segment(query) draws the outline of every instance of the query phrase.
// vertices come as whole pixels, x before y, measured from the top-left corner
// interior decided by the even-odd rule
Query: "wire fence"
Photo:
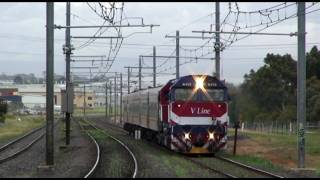
[[[297,123],[295,122],[277,122],[279,121],[264,122],[260,121],[262,122],[241,122],[240,125],[239,130],[243,132],[244,131],[248,130],[253,131],[264,133],[279,134],[289,134],[287,135],[293,134],[291,135],[296,134],[297,130]],[[316,122],[306,122],[306,127],[305,125],[306,133],[311,132],[316,130],[320,130],[320,121]]]

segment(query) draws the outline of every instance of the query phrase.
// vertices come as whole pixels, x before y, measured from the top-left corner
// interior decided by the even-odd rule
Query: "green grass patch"
[[[285,149],[291,148],[292,149],[296,149],[297,145],[297,135],[293,134],[292,135],[286,134],[275,134],[259,132],[251,131],[242,132],[238,131],[240,135],[245,135],[254,140],[259,142],[263,142],[266,144],[270,145],[270,147],[277,147]],[[319,144],[320,140],[320,132],[318,131],[312,131],[312,133],[307,133],[305,134],[306,150],[306,154],[313,155],[320,155],[320,148]],[[231,129],[229,131],[229,135],[233,135],[235,130]]]
[[[85,109],[85,112],[88,116],[88,114],[105,114],[105,107],[101,107],[97,108],[89,108]],[[74,115],[78,115],[77,116],[83,115],[84,111],[83,113],[83,108],[76,108],[74,111]]]
[[[275,171],[279,171],[283,170],[283,168],[274,164],[270,161],[261,157],[259,157],[252,155],[238,155],[234,156],[229,154],[223,153],[220,154],[224,156],[222,157],[225,157],[250,166],[261,168],[267,170]]]
[[[122,168],[120,167],[122,167],[124,162],[122,161],[124,160],[121,161],[122,158],[120,153],[113,153],[112,156],[110,163],[110,168],[108,169],[108,173],[106,173],[112,177],[122,177],[124,172],[122,172]]]
[[[260,144],[260,148],[265,148],[271,151],[274,151],[274,154],[279,156],[279,158],[285,161],[288,160],[293,161],[297,161],[297,140],[298,138],[296,134],[276,134],[254,131],[243,131],[245,132],[238,131],[239,136],[240,135],[249,137],[249,139],[256,142]],[[320,148],[319,144],[320,140],[320,130],[313,130],[305,132],[305,143],[306,157],[307,161],[306,162],[306,166],[311,168],[320,167],[320,161],[319,163],[320,155]],[[234,130],[230,128],[229,131],[229,135],[234,135]],[[241,144],[244,145],[246,144]]]
[[[183,166],[181,164],[181,159],[177,159],[176,156],[170,156],[161,154],[163,155],[160,156],[161,160],[165,166],[171,167],[171,169],[173,169],[177,177],[187,177],[188,173],[187,169]],[[174,161],[177,163],[173,163],[174,159],[180,160],[178,161]]]
[[[320,168],[319,166],[316,170],[316,176],[320,177]]]
[[[109,137],[104,133],[98,130],[88,130],[88,133],[93,136],[96,140],[101,141],[99,140],[104,140]]]
[[[162,152],[160,151],[157,157],[159,160],[157,161],[161,164],[162,164],[172,170],[178,179],[179,178],[188,178],[197,176],[202,177],[210,177],[208,173],[210,172],[203,170],[197,165],[184,159],[184,158],[177,154],[171,154],[164,152]]]
[[[38,116],[16,116],[8,115],[10,116],[6,116],[6,119],[4,124],[0,126],[0,143],[4,143],[9,141],[22,135],[32,130],[33,129],[41,126],[44,125],[45,119],[44,117]]]

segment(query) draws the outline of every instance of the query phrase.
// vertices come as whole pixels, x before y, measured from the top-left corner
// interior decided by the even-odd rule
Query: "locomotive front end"
[[[227,138],[228,116],[228,98],[227,89],[222,82],[211,76],[192,76],[192,78],[182,78],[171,88],[170,95],[170,111],[169,113],[171,129],[171,149],[185,153],[214,153],[221,149],[226,147]]]

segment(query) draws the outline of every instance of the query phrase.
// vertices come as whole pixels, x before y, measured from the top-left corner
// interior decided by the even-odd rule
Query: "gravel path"
[[[6,177],[11,178],[36,178],[40,177],[44,178],[59,177],[82,177],[89,171],[95,160],[95,156],[96,150],[94,145],[88,137],[82,132],[80,130],[77,124],[71,121],[72,132],[71,133],[71,144],[69,147],[60,149],[60,145],[64,145],[64,138],[60,138],[64,136],[64,134],[62,131],[64,126],[61,120],[55,128],[55,138],[54,136],[55,144],[55,158],[55,164],[53,170],[38,169],[39,165],[45,165],[45,138],[43,138],[32,146],[28,151],[23,153],[14,159],[4,163],[0,165],[0,178]]]

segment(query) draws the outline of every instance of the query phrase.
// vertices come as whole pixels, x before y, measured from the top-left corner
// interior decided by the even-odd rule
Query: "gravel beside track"
[[[64,127],[64,122],[60,121],[55,127],[55,138],[54,136],[55,146],[54,145],[55,153],[54,155],[55,159],[55,163],[52,169],[39,169],[38,166],[41,165],[45,165],[45,135],[41,140],[36,143],[27,151],[21,154],[15,158],[11,160],[4,163],[0,164],[0,178],[6,177],[13,178],[43,178],[82,177],[89,171],[94,162],[95,153],[95,149],[94,144],[90,140],[84,133],[80,131],[78,125],[71,121],[71,125],[72,129],[71,134],[71,145],[66,148],[60,148],[60,146],[65,144],[64,133],[62,131]]]
[[[11,159],[12,159],[21,153],[22,153],[30,147],[32,147],[33,143],[36,143],[36,141],[40,140],[44,134],[45,130],[46,129],[42,128],[40,129],[35,131],[31,133],[27,133],[27,135],[10,142],[0,148],[0,164],[10,160]]]

